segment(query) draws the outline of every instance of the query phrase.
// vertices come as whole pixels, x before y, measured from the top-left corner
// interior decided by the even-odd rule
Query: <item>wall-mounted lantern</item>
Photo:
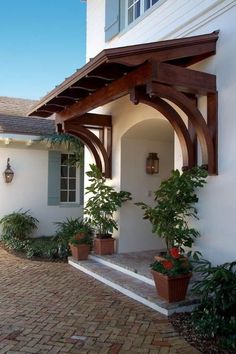
[[[149,153],[149,154],[146,160],[146,173],[149,174],[155,174],[159,173],[159,158],[157,154],[158,153]]]
[[[10,160],[8,157],[7,162],[7,166],[3,174],[4,175],[5,183],[11,183],[14,176],[14,173],[12,169],[11,168],[10,164]]]

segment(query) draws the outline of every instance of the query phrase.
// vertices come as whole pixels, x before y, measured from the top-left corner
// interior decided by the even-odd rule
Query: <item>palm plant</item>
[[[21,240],[26,240],[37,227],[38,220],[29,214],[29,210],[23,212],[23,211],[19,210],[19,211],[9,214],[0,219],[0,223],[3,227],[2,237],[6,239],[13,238]]]

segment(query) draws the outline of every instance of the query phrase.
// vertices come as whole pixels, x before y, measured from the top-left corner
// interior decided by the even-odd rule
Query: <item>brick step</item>
[[[90,259],[86,261],[78,261],[71,257],[67,260],[70,265],[87,274],[133,299],[167,316],[177,312],[191,311],[196,305],[198,301],[195,297],[189,296],[183,301],[175,303],[168,303],[162,299],[157,295],[155,287],[151,284],[139,279],[131,274],[127,274],[124,270],[122,271],[115,269],[109,265],[98,262],[94,259]]]

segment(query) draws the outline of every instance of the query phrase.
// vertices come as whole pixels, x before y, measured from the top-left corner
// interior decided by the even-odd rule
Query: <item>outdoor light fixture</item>
[[[155,174],[159,173],[159,158],[157,154],[158,153],[149,153],[149,154],[146,160],[146,173],[149,174]]]
[[[5,179],[5,183],[11,183],[14,175],[13,169],[12,171],[10,164],[10,160],[8,157],[7,162],[7,166],[3,174]]]

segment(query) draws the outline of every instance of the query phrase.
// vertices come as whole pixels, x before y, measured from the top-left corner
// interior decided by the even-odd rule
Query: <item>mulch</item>
[[[235,350],[226,349],[220,348],[215,339],[208,339],[201,335],[197,334],[194,328],[191,323],[191,317],[190,313],[182,313],[180,314],[173,314],[169,319],[176,331],[182,336],[194,347],[204,354],[235,354],[236,352]]]

